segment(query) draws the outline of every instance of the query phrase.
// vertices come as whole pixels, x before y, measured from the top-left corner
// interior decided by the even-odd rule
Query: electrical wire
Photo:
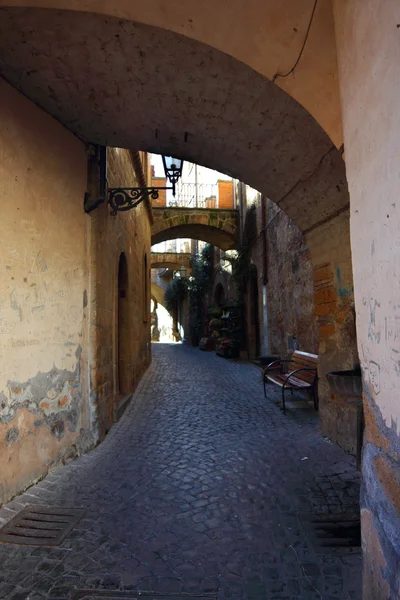
[[[273,83],[278,77],[283,78],[287,77],[293,73],[300,61],[304,51],[308,38],[310,30],[312,25],[318,2],[318,0],[315,0],[310,19],[306,32],[303,44],[300,51],[299,55],[296,61],[290,70],[286,74],[277,73],[273,76],[272,81]]]

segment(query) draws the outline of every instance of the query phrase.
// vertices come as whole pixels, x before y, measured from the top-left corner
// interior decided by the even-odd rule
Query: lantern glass
[[[173,187],[173,193],[175,196],[175,186],[182,174],[183,163],[182,159],[175,158],[171,156],[163,156],[162,157],[165,174],[167,179],[169,180]]]

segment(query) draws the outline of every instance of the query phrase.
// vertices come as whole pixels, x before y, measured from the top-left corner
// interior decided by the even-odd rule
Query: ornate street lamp
[[[176,188],[176,184],[181,176],[182,174],[183,160],[174,158],[170,156],[166,156],[162,155],[162,159],[165,173],[166,177],[172,184],[172,188],[167,188],[172,190],[173,195],[175,198]]]
[[[175,196],[177,183],[182,174],[183,160],[163,155],[162,158],[166,179],[172,184],[168,187],[157,187],[153,186],[149,187],[111,188],[108,191],[108,200],[111,210],[111,215],[115,216],[119,212],[126,211],[136,207],[146,198],[150,198],[154,200],[158,198],[160,190],[172,190],[173,196]]]

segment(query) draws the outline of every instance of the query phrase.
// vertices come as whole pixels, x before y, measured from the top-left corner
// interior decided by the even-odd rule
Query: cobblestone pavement
[[[359,478],[352,458],[319,435],[317,416],[311,409],[291,408],[284,417],[276,402],[280,393],[269,387],[270,399],[264,400],[259,368],[249,364],[236,363],[180,345],[153,345],[154,359],[127,411],[102,444],[89,454],[59,469],[0,510],[0,518],[7,520],[23,506],[34,503],[85,507],[86,514],[59,548],[29,547],[0,544],[0,598],[19,600],[67,599],[73,589],[92,588],[211,594],[220,599],[273,600],[360,599],[361,556],[318,555],[305,535],[297,514],[323,511],[337,513],[358,508]]]

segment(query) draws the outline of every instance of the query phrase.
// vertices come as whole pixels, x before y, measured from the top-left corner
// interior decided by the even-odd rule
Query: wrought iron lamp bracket
[[[108,203],[110,207],[110,214],[115,217],[118,212],[126,211],[138,206],[143,201],[148,198],[154,200],[158,199],[160,190],[173,190],[173,194],[175,191],[175,186],[169,187],[142,187],[120,188],[108,188]]]

